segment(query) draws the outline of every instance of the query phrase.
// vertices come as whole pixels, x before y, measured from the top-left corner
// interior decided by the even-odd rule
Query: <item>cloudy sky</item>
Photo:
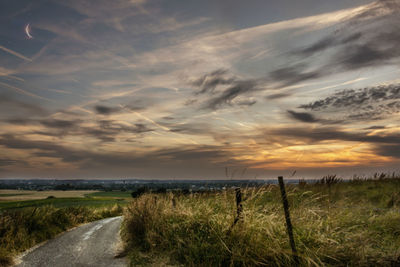
[[[298,1],[286,0],[206,0],[202,1],[154,0],[36,0],[1,0],[0,5],[0,177],[7,178],[232,178],[262,178],[291,174],[295,169],[297,178],[317,177],[323,174],[335,173],[344,175],[361,174],[377,171],[397,171],[400,157],[399,113],[400,109],[400,1],[337,0],[333,1],[305,0]]]

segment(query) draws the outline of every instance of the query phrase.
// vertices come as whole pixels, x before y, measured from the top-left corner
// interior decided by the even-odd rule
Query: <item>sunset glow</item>
[[[132,1],[62,1],[8,1],[7,8],[1,8],[0,59],[0,178],[88,178],[203,179],[226,178],[226,167],[232,172],[236,170],[235,178],[264,178],[279,174],[288,176],[296,170],[296,178],[318,177],[322,174],[336,173],[348,176],[379,171],[398,171],[400,152],[399,116],[400,108],[400,59],[399,2],[394,0],[377,1],[343,0],[324,2],[308,0],[294,6],[292,1],[154,1],[150,0]]]

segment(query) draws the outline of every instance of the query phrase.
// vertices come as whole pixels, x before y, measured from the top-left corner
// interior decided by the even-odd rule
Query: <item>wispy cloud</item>
[[[11,89],[16,92],[23,95],[29,96],[35,98],[52,102],[53,100],[50,99],[27,91],[18,87],[10,85],[6,83],[0,82],[0,86],[2,86]]]
[[[48,114],[48,111],[44,108],[39,105],[34,104],[25,102],[17,99],[12,98],[6,95],[1,95],[0,98],[1,107],[11,110],[12,107],[18,107],[19,110],[21,110],[25,111],[26,115],[39,115],[43,116]],[[12,116],[14,114],[8,114]]]
[[[398,14],[400,7],[398,1],[388,0],[377,1],[369,5],[348,17],[344,19],[341,26],[337,30],[317,41],[302,49],[295,51],[298,55],[302,55],[305,59],[315,54],[323,51],[330,50],[332,56],[327,58],[327,62],[322,67],[329,71],[341,69],[341,71],[362,69],[368,67],[380,66],[388,64],[397,64],[400,56],[397,47],[400,41],[400,38],[398,25],[400,21]]]
[[[26,57],[23,55],[17,52],[0,45],[0,49],[8,53],[17,57],[26,61],[27,61],[31,62],[32,60],[30,58]]]

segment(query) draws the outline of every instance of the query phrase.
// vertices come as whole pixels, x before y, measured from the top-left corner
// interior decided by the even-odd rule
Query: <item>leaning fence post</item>
[[[237,216],[235,221],[237,221],[241,218],[241,214],[243,209],[242,202],[242,197],[241,188],[239,187],[235,189],[236,201],[237,212]]]
[[[238,188],[235,188],[235,192],[236,206],[236,216],[233,223],[229,229],[228,231],[228,235],[230,233],[232,229],[241,218],[242,216],[243,207],[242,204],[242,195],[240,187],[236,187]]]
[[[297,265],[299,264],[299,261],[296,248],[294,239],[293,234],[293,229],[290,217],[289,208],[285,187],[282,176],[279,176],[278,179],[281,193],[282,199],[285,215],[287,229],[289,237],[289,239],[293,255],[294,260]]]

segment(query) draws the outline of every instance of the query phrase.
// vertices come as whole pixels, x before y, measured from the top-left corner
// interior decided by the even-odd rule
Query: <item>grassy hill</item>
[[[138,198],[127,207],[123,227],[123,237],[126,243],[126,249],[131,259],[132,265],[150,264],[156,259],[168,255],[169,263],[187,266],[288,266],[295,265],[287,234],[279,187],[275,184],[259,188],[251,188],[243,189],[243,211],[238,223],[233,225],[236,215],[235,191],[231,190],[214,193],[179,195],[169,193],[161,195],[145,194]],[[286,187],[294,231],[294,235],[301,266],[398,266],[400,262],[400,183],[399,177],[364,180],[357,179],[347,182],[343,182],[331,176],[317,184],[308,184],[304,182]]]

